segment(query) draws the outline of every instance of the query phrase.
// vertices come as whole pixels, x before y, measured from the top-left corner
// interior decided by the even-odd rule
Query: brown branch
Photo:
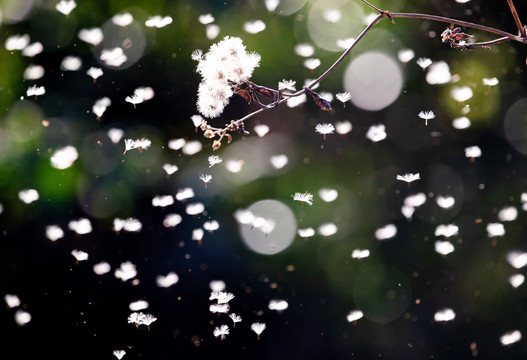
[[[526,31],[524,27],[521,22],[512,0],[507,0],[507,2],[508,4],[514,19],[519,31],[521,37],[525,39],[526,37]]]
[[[463,50],[471,50],[477,47],[488,47],[491,45],[509,41],[516,41],[522,43],[527,44],[526,30],[522,25],[514,6],[511,0],[507,0],[512,13],[520,32],[520,36],[487,26],[446,17],[434,15],[415,13],[393,13],[379,9],[365,0],[360,0],[380,15],[373,19],[359,35],[352,45],[342,53],[340,57],[321,75],[301,90],[291,94],[283,93],[283,98],[277,101],[273,107],[263,107],[248,114],[242,118],[237,120],[233,120],[223,128],[218,128],[212,127],[205,122],[202,126],[203,131],[208,130],[212,136],[205,136],[211,138],[215,136],[219,136],[219,140],[215,140],[213,146],[214,150],[220,147],[222,138],[227,136],[230,142],[231,138],[228,132],[243,129],[244,121],[265,111],[275,107],[284,102],[289,98],[303,95],[328,76],[348,55],[351,51],[359,42],[382,18],[389,18],[395,24],[394,18],[406,18],[428,20],[456,25],[480,30],[489,33],[495,34],[501,37],[487,42],[465,43],[461,43],[449,41],[451,47]],[[270,91],[279,92],[270,88]]]

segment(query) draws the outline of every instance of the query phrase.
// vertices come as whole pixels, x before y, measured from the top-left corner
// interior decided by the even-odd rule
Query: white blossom
[[[220,327],[216,327],[213,332],[213,335],[216,337],[220,337],[221,340],[224,340],[229,333],[229,329],[227,325],[221,325]]]
[[[333,133],[335,129],[333,125],[329,123],[320,123],[316,125],[315,130],[317,132],[323,135],[324,140],[326,139],[326,135],[328,134],[332,134]]]
[[[257,334],[258,341],[260,338],[260,334],[266,329],[266,325],[265,323],[261,323],[258,322],[251,324],[251,330]]]
[[[425,120],[425,125],[429,124],[428,123],[428,120],[436,118],[435,117],[435,115],[433,111],[420,111],[418,115],[420,118]]]
[[[304,193],[296,192],[293,196],[293,200],[295,201],[299,201],[303,203],[305,202],[309,204],[310,205],[312,205],[313,197],[314,196],[310,193],[306,192]]]
[[[420,173],[413,174],[411,173],[407,173],[403,175],[397,175],[396,179],[402,181],[409,183],[420,179]]]

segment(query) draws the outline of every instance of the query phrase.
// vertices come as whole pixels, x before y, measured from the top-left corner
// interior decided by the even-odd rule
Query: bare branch
[[[519,31],[521,37],[525,39],[526,37],[526,31],[524,27],[521,22],[512,0],[507,0],[507,2],[508,4],[514,19]]]

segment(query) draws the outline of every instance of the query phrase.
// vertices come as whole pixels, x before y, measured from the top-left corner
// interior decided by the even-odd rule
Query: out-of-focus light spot
[[[146,309],[149,307],[149,303],[145,300],[136,300],[138,301],[134,301],[129,304],[129,309],[132,311],[138,311]]]
[[[320,59],[316,58],[309,58],[305,60],[304,59],[303,65],[308,69],[313,70],[320,66],[321,64],[321,63]]]
[[[244,162],[243,160],[227,160],[225,164],[226,170],[232,173],[239,173],[242,169]]]
[[[40,79],[44,75],[45,71],[43,67],[39,65],[29,65],[25,70],[23,75],[24,79],[29,80],[36,80]]]
[[[165,207],[174,204],[174,197],[171,195],[157,195],[159,196],[155,196],[152,200],[152,206],[157,207]]]
[[[365,110],[375,111],[383,109],[393,103],[398,97],[402,89],[403,81],[402,72],[398,65],[391,57],[379,52],[370,51],[362,54],[355,58],[348,66],[345,71],[344,80],[344,89],[352,95],[351,101],[354,105]]]
[[[338,191],[335,189],[331,189],[323,188],[319,190],[319,195],[323,201],[327,202],[331,202],[337,199],[338,195]]]
[[[343,50],[345,50],[349,48],[354,44],[356,39],[351,37],[347,37],[349,38],[339,39],[337,39],[336,42],[337,47]]]
[[[343,135],[347,134],[347,133],[351,132],[351,131],[353,127],[351,122],[347,120],[343,120],[345,121],[337,121],[335,124],[335,129],[338,134]]]
[[[437,241],[434,243],[435,251],[438,253],[442,255],[447,255],[451,253],[455,250],[454,245],[448,241]]]
[[[22,55],[25,56],[29,57],[33,57],[41,53],[44,49],[42,43],[38,42],[34,42],[36,43],[30,44],[27,46],[22,50]]]
[[[405,205],[404,204],[401,208],[401,212],[406,219],[411,219],[413,215],[414,211],[415,213],[415,208],[411,206]]]
[[[280,3],[280,0],[265,0],[265,5],[268,11],[273,12],[277,8]]]
[[[209,282],[209,288],[214,292],[220,292],[226,289],[226,283],[222,280],[213,280]]]
[[[81,250],[75,249],[74,248],[71,252],[71,255],[75,258],[77,262],[84,261],[88,259],[88,253],[85,252]]]
[[[181,223],[182,219],[181,215],[177,214],[167,214],[164,219],[163,222],[163,226],[168,228],[170,227],[174,227]]]
[[[426,202],[426,195],[423,193],[418,193],[411,195],[407,196],[404,200],[404,205],[414,207],[418,207],[422,205]]]
[[[82,65],[82,61],[80,57],[72,56],[66,56],[62,61],[60,67],[61,70],[66,71],[76,71],[80,69]]]
[[[182,149],[185,144],[186,144],[186,140],[182,138],[178,138],[180,139],[173,139],[168,142],[168,145],[169,149],[176,150]]]
[[[313,228],[309,227],[310,228],[304,228],[300,229],[299,228],[297,232],[300,237],[306,238],[311,237],[315,235],[315,231]]]
[[[93,229],[90,220],[86,218],[81,218],[77,220],[73,220],[68,223],[68,228],[73,231],[79,235],[82,235],[90,233]]]
[[[169,272],[166,276],[160,275],[156,276],[156,280],[157,286],[165,288],[167,288],[171,286],[176,284],[179,280],[179,276],[174,272]]]
[[[281,154],[279,155],[271,156],[270,159],[271,165],[276,169],[282,169],[288,162],[289,161],[287,156],[285,154]]]
[[[285,0],[279,1],[273,0],[278,3],[275,7],[275,9],[273,10],[276,14],[284,16],[288,16],[296,12],[302,8],[308,0]]]
[[[436,202],[439,207],[446,209],[448,209],[454,206],[455,204],[455,198],[451,196],[442,196],[440,195],[436,197]]]
[[[389,239],[393,237],[397,234],[397,227],[393,224],[389,224],[380,228],[375,231],[375,235],[376,239],[381,241]]]
[[[503,224],[499,223],[489,223],[486,228],[488,235],[488,237],[494,237],[501,236],[505,235],[505,229]]]
[[[186,208],[186,213],[189,215],[197,215],[203,213],[203,212],[205,209],[204,205],[201,203],[191,203],[193,204],[188,204]]]
[[[208,221],[203,224],[203,229],[211,233],[215,231],[220,228],[219,222],[215,220],[210,220],[212,221]]]
[[[178,170],[178,168],[177,166],[172,164],[167,163],[163,165],[163,168],[167,174],[168,175],[170,175],[174,173]]]
[[[180,189],[176,194],[176,200],[181,201],[194,197],[195,194],[194,193],[193,189],[189,187],[185,187],[187,188]]]
[[[1,7],[0,12],[0,23],[13,24],[21,21],[27,18],[33,8],[37,2],[36,0],[4,0]]]
[[[505,136],[508,141],[516,150],[525,155],[527,154],[527,125],[526,127],[527,119],[527,98],[523,98],[514,103],[507,111],[504,122],[504,130]]]
[[[457,129],[466,129],[470,127],[471,126],[471,122],[469,118],[465,117],[460,117],[455,119],[454,119],[452,123],[453,127]]]
[[[457,225],[452,224],[444,225],[443,224],[437,226],[434,235],[437,236],[442,236],[447,237],[447,238],[458,234],[459,229]]]
[[[260,254],[273,255],[282,252],[291,245],[294,239],[296,231],[296,222],[294,214],[289,207],[278,201],[274,200],[262,200],[251,205],[247,210],[254,214],[255,220],[259,218],[266,219],[262,226],[269,224],[274,225],[271,232],[264,228],[259,231],[254,231],[255,221],[251,224],[246,224],[240,223],[239,227],[243,241],[252,250]]]
[[[53,167],[62,170],[71,167],[79,155],[77,149],[72,146],[66,146],[55,151],[50,160]]]
[[[14,308],[20,306],[21,302],[18,296],[13,294],[6,294],[4,297],[4,299],[6,303],[9,308]]]
[[[195,154],[201,151],[203,147],[203,146],[200,141],[196,140],[192,141],[190,141],[185,143],[182,148],[182,152],[186,155],[190,156]]]
[[[450,321],[454,320],[456,315],[454,311],[450,308],[446,308],[439,311],[434,314],[434,320],[437,322],[443,322]]]
[[[518,215],[518,211],[516,207],[510,206],[509,206],[502,208],[498,213],[498,219],[503,222],[516,220]]]
[[[120,14],[117,14],[112,17],[112,22],[116,25],[123,27],[129,25],[134,21],[133,16],[129,13],[124,13]]]
[[[30,38],[28,34],[25,34],[21,35],[13,35],[7,38],[5,44],[5,46],[6,50],[10,51],[17,50],[21,50],[25,48],[29,44],[30,40]]]
[[[370,251],[367,249],[354,249],[352,252],[351,257],[355,259],[361,259],[366,258],[370,256]]]
[[[352,310],[347,316],[346,318],[348,322],[351,322],[356,321],[360,319],[364,316],[363,312],[359,310]]]
[[[291,108],[297,107],[298,106],[306,102],[307,100],[306,94],[301,94],[303,95],[288,98],[286,102],[287,106]]]
[[[514,274],[509,277],[509,283],[515,288],[519,287],[520,286],[524,283],[525,280],[525,276],[522,274]]]
[[[523,267],[527,265],[527,252],[513,251],[509,251],[506,256],[508,261],[510,265],[517,269],[523,268]]]
[[[406,63],[412,60],[415,56],[415,54],[413,50],[411,49],[402,49],[398,51],[398,58],[400,62],[405,63]]]
[[[203,14],[198,17],[198,20],[201,24],[206,25],[207,25],[214,22],[215,20],[215,18],[209,13],[205,14]]]
[[[117,279],[119,279],[123,281],[126,281],[134,278],[137,276],[137,272],[136,267],[132,262],[128,261],[127,261],[120,264],[120,267],[115,270],[114,275]]]
[[[278,299],[271,299],[268,305],[269,310],[282,311],[286,310],[288,307],[288,302],[284,300]]]
[[[110,264],[104,261],[102,262],[97,263],[93,266],[93,270],[95,274],[99,275],[103,275],[110,272],[111,271],[111,267]]]
[[[149,19],[145,22],[145,26],[149,27],[162,28],[172,23],[173,21],[172,17],[168,16],[163,17],[159,15],[154,16],[147,18]]]
[[[435,62],[429,66],[426,76],[426,80],[428,84],[432,85],[436,85],[443,84],[450,82],[452,78],[449,67],[447,63],[443,61],[438,61],[440,62]]]
[[[326,21],[331,23],[335,23],[340,21],[342,17],[342,12],[338,9],[332,9],[330,8],[323,11],[323,16]]]
[[[25,325],[31,321],[31,314],[25,310],[19,309],[15,312],[14,319],[15,317],[15,321],[19,326],[23,326]]]
[[[78,34],[79,39],[94,46],[98,45],[103,41],[104,37],[102,30],[99,28],[91,28],[87,29],[81,29]]]
[[[453,99],[459,102],[464,102],[473,97],[473,93],[472,89],[468,86],[462,86],[460,87],[453,87],[450,94]]]
[[[46,237],[51,241],[56,241],[59,239],[64,237],[64,231],[57,225],[49,225],[47,226],[46,227]]]
[[[218,25],[214,24],[210,24],[206,26],[206,37],[211,40],[215,39],[219,34],[220,30],[220,28]]]
[[[37,190],[33,189],[26,189],[19,191],[18,196],[21,201],[27,204],[29,204],[39,199],[39,194]]]
[[[259,137],[263,137],[264,136],[268,133],[270,129],[268,125],[264,124],[259,124],[254,127],[254,130]]]
[[[304,43],[300,43],[302,44],[297,44],[294,49],[296,54],[303,57],[309,57],[313,55],[315,51],[315,49],[312,45]]]
[[[352,2],[340,2],[337,6],[333,6],[324,0],[320,0],[312,2],[307,16],[307,28],[310,38],[319,47],[331,51],[341,51],[341,49],[337,44],[337,40],[345,37],[349,37],[357,33],[362,25],[363,8]]]
[[[113,229],[115,232],[119,232],[122,230],[130,232],[139,232],[142,228],[142,223],[137,219],[131,217],[126,219],[115,218],[113,224]]]
[[[73,0],[61,0],[55,5],[56,10],[65,15],[69,15],[76,7],[77,5],[75,1]]]
[[[385,130],[385,125],[383,124],[380,124],[376,125],[371,125],[368,130],[366,134],[366,138],[367,138],[373,142],[376,142],[384,140],[387,136],[387,134]]]
[[[483,78],[482,81],[483,85],[490,86],[495,86],[499,84],[499,80],[495,77],[491,78]]]
[[[200,228],[196,229],[195,228],[192,232],[192,240],[200,242],[203,238],[204,234],[204,230]]]
[[[324,223],[318,227],[318,233],[323,236],[331,236],[337,233],[338,229],[338,227],[333,223]]]
[[[251,21],[245,22],[243,27],[245,31],[251,34],[255,34],[263,31],[266,27],[265,23],[261,20],[253,20],[255,21]]]
[[[520,331],[518,330],[513,330],[515,331],[508,332],[504,334],[500,337],[500,341],[503,346],[507,346],[517,342],[521,340],[522,339],[522,335]]]

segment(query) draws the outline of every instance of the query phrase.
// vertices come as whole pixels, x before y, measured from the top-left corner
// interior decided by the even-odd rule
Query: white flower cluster
[[[231,37],[227,36],[220,42],[212,45],[207,53],[203,55],[201,50],[193,51],[192,58],[198,62],[197,71],[203,77],[198,89],[197,109],[202,115],[208,118],[214,118],[219,116],[233,94],[233,87],[246,81],[250,78],[255,67],[259,66],[260,59],[260,55],[256,53],[247,53],[241,39],[237,37]]]

